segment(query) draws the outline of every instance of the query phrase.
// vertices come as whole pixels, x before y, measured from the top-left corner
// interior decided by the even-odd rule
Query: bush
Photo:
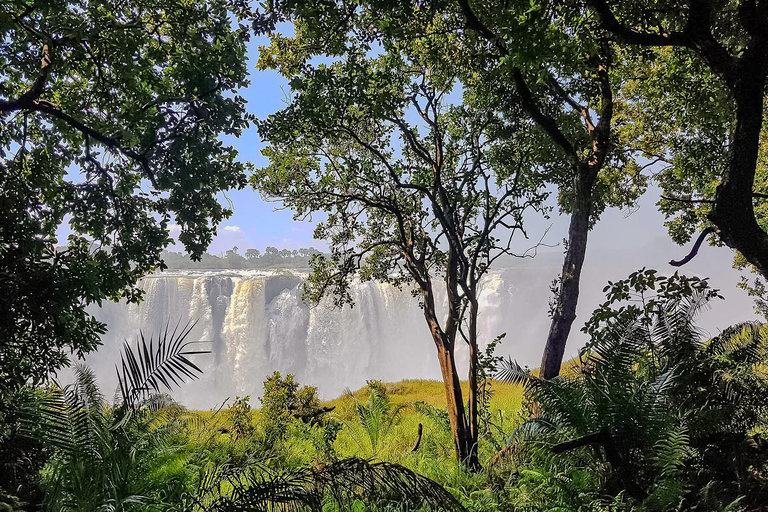
[[[0,511],[5,503],[12,511],[22,505],[35,507],[42,505],[43,495],[40,486],[39,472],[48,460],[48,456],[43,446],[38,440],[41,435],[42,419],[36,413],[43,399],[43,394],[29,386],[25,386],[14,392],[0,397]]]
[[[264,381],[264,395],[261,400],[262,404],[262,415],[265,434],[269,442],[273,443],[284,438],[289,424],[294,419],[299,419],[306,423],[312,424],[321,422],[323,414],[331,409],[321,407],[317,392],[317,388],[312,386],[299,386],[292,374],[287,374],[283,378],[280,372],[276,371]]]
[[[768,446],[756,433],[768,426],[768,377],[763,369],[768,356],[768,327],[749,324],[735,327],[706,342],[693,322],[708,301],[720,296],[703,280],[676,275],[666,278],[644,270],[607,287],[608,299],[595,313],[585,328],[593,336],[572,373],[546,382],[519,371],[519,367],[508,365],[505,376],[526,382],[528,405],[532,418],[514,432],[510,453],[515,466],[511,478],[515,500],[522,510],[561,507],[566,509],[625,508],[660,512],[670,510],[720,510],[756,507],[768,501]]]
[[[236,439],[238,439],[252,435],[253,429],[250,401],[250,394],[242,398],[238,396],[229,408],[228,412],[231,425],[231,432]]]

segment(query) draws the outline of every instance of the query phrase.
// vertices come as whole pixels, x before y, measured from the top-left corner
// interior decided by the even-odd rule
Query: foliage
[[[231,431],[237,439],[250,435],[253,430],[250,401],[250,395],[241,398],[239,395],[229,407],[228,412],[229,420],[232,426]]]
[[[674,234],[683,239],[704,219],[715,231],[718,241],[734,249],[765,278],[768,274],[768,235],[765,224],[764,188],[765,184],[765,105],[768,76],[768,34],[764,21],[768,15],[768,5],[758,1],[697,2],[609,2],[605,0],[588,0],[583,4],[593,16],[600,31],[637,57],[638,67],[627,75],[640,93],[629,101],[647,111],[637,117],[641,150],[658,161],[666,162],[670,171],[662,183],[681,195],[669,195],[662,206],[668,212],[681,212],[671,224]]]
[[[190,350],[201,341],[189,341],[188,338],[196,323],[188,322],[182,328],[180,322],[170,331],[170,322],[167,322],[165,328],[155,337],[147,338],[140,330],[134,350],[125,340],[121,356],[121,368],[117,369],[122,405],[132,409],[162,388],[170,390],[181,385],[187,379],[195,379],[202,372],[188,357],[197,355],[208,354],[209,350]]]
[[[27,386],[16,391],[0,397],[0,510],[4,510],[1,504],[6,503],[14,510],[22,504],[31,507],[41,506],[43,498],[39,473],[48,458],[43,446],[38,440],[42,433],[42,419],[39,414],[28,414],[37,411],[43,399],[43,393]],[[31,424],[35,432],[30,436],[29,428],[25,428]]]
[[[504,442],[508,437],[503,428],[503,415],[499,416],[498,423],[494,416],[491,404],[494,395],[493,380],[499,369],[499,365],[503,363],[504,357],[495,355],[496,348],[507,335],[502,334],[490,341],[478,357],[478,410],[480,429],[480,437],[488,440],[497,451],[501,450]]]
[[[261,399],[262,407],[262,415],[268,442],[273,442],[283,438],[291,421],[296,417],[308,422],[316,422],[324,411],[320,408],[320,404],[317,395],[317,388],[312,386],[299,386],[292,374],[287,374],[283,378],[280,372],[276,371],[264,381],[264,395]]]
[[[290,472],[269,472],[261,465],[233,475],[214,471],[206,477],[204,486],[208,493],[203,503],[203,510],[214,512],[231,512],[251,510],[324,511],[324,498],[329,497],[343,509],[349,509],[354,502],[374,503],[383,508],[392,503],[399,510],[421,510],[424,505],[431,510],[460,511],[464,510],[454,497],[440,485],[401,466],[384,462],[373,462],[356,458],[350,458],[322,466],[303,468]]]
[[[137,461],[121,466],[132,475],[131,492],[143,497],[140,503],[126,503],[125,508],[161,510],[185,512],[203,509],[220,497],[208,484],[218,479],[220,492],[231,493],[227,478],[248,473],[273,483],[288,475],[326,468],[338,461],[369,456],[368,437],[354,409],[355,401],[343,396],[331,402],[322,403],[321,408],[330,409],[319,423],[306,422],[294,417],[287,424],[285,434],[278,444],[270,445],[264,442],[265,426],[261,409],[248,412],[252,429],[240,437],[235,434],[226,408],[208,412],[182,411],[166,398],[159,396],[138,407],[135,413],[140,420],[147,409],[156,410],[158,417],[151,430],[165,431],[162,441],[154,447],[144,440],[142,430],[134,428],[136,418],[124,423],[118,432],[107,434],[106,441],[118,447],[129,443],[120,438],[120,432],[128,431]],[[400,465],[439,483],[471,511],[497,511],[504,498],[488,487],[483,473],[474,475],[461,468],[453,459],[450,426],[445,408],[445,393],[441,382],[425,381],[407,381],[392,385],[371,380],[371,385],[387,394],[392,405],[400,410],[398,420],[379,436],[378,457],[392,465]],[[337,477],[336,483],[351,482],[352,488],[334,491],[329,487],[316,496],[328,510],[369,510],[374,511],[423,510],[422,504],[398,499],[383,488],[378,496],[367,499],[351,477]],[[497,384],[493,403],[507,415],[515,415],[521,399],[521,389],[515,385]],[[424,436],[418,453],[411,452],[418,423],[424,423]],[[353,394],[364,403],[371,389],[367,386]],[[481,453],[485,458],[492,449],[482,442]],[[108,462],[117,460],[117,454],[109,454],[108,461],[98,463],[108,467]],[[47,482],[54,467],[52,463],[45,469]],[[342,504],[336,503],[334,496],[348,496]],[[417,413],[409,404],[421,400]],[[113,406],[105,408],[104,413],[115,412]],[[29,416],[29,422],[46,426]],[[340,464],[339,470],[355,466]],[[253,488],[251,496],[259,491]]]
[[[704,303],[714,299],[722,299],[718,291],[710,287],[707,279],[682,275],[677,272],[670,276],[659,276],[656,270],[644,268],[633,273],[627,278],[614,283],[610,281],[603,290],[607,300],[598,306],[582,330],[589,335],[592,340],[599,340],[606,329],[616,329],[639,321],[647,327],[653,322],[658,311],[673,302],[688,301],[694,296]]]
[[[269,45],[260,55],[259,68],[277,70],[291,81],[291,104],[259,124],[260,134],[268,145],[263,152],[270,162],[254,174],[252,183],[264,196],[280,200],[302,219],[321,212],[323,220],[316,225],[315,238],[328,240],[331,255],[313,257],[313,271],[305,287],[305,296],[314,302],[331,295],[338,306],[353,302],[348,288],[354,279],[382,281],[409,288],[418,297],[437,350],[446,387],[457,458],[477,469],[477,417],[478,283],[500,256],[518,254],[512,240],[528,236],[523,228],[524,211],[543,211],[547,194],[530,157],[531,131],[516,106],[500,114],[488,97],[463,88],[457,80],[456,69],[429,59],[431,49],[420,41],[394,36],[381,29],[380,21],[366,9],[359,12],[342,5],[316,9],[314,5],[276,2],[268,7],[275,17],[292,20],[297,31],[292,38],[273,33]],[[455,362],[455,346],[463,340],[470,346],[469,387],[466,410]],[[440,286],[447,295],[447,315],[438,314],[435,297]],[[331,58],[329,62],[313,62],[314,53]]]
[[[179,0],[81,1],[59,0],[44,2],[14,0],[0,5],[0,285],[4,291],[0,300],[0,394],[19,387],[29,379],[36,383],[67,363],[69,354],[79,357],[99,345],[105,326],[85,310],[106,299],[136,301],[142,296],[136,281],[148,272],[162,267],[160,252],[170,243],[169,222],[181,226],[180,241],[197,258],[211,241],[219,222],[232,213],[219,202],[217,193],[244,185],[247,165],[237,161],[237,150],[221,141],[221,136],[239,136],[251,120],[238,89],[248,84],[245,54],[248,29],[232,22],[224,1],[187,2]],[[66,243],[58,238],[60,231],[67,236]]]
[[[708,300],[718,296],[703,280],[676,275],[663,279],[653,271],[641,271],[607,287],[608,302],[596,310],[587,327],[592,337],[572,375],[545,382],[507,364],[505,377],[525,381],[532,418],[517,429],[512,437],[514,467],[511,484],[519,503],[533,509],[546,506],[576,509],[599,506],[661,511],[676,509],[726,510],[730,506],[754,506],[765,500],[768,454],[758,433],[768,425],[768,376],[763,369],[768,352],[768,327],[749,324],[732,328],[706,342],[693,322]],[[611,305],[633,299],[638,303],[615,307]]]
[[[184,357],[202,351],[184,351],[189,343],[183,341],[189,333],[187,329],[171,333],[166,329],[162,334],[146,343],[143,337],[136,348],[124,345],[122,372],[118,372],[122,400],[114,405],[108,405],[98,388],[93,371],[81,364],[75,365],[75,382],[62,388],[54,388],[47,397],[42,412],[42,435],[40,440],[53,455],[43,471],[43,483],[46,493],[46,504],[49,510],[87,512],[108,509],[119,511],[129,509],[135,504],[148,503],[161,497],[149,478],[154,467],[162,460],[172,435],[176,434],[182,425],[182,408],[163,395],[148,394],[198,376],[201,371]],[[177,482],[177,489],[168,481],[162,490],[164,498],[184,492],[183,482]],[[189,369],[181,372],[179,360],[186,360]]]
[[[380,381],[368,381],[368,398],[364,403],[360,401],[350,393],[346,393],[355,401],[355,411],[357,418],[365,433],[370,443],[371,454],[374,458],[377,454],[380,440],[397,422],[405,404],[396,405],[391,403],[385,388]]]

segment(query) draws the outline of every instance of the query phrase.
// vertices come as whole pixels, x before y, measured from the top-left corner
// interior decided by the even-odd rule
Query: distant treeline
[[[271,246],[265,248],[264,252],[254,248],[249,248],[241,255],[239,247],[234,247],[223,255],[215,255],[204,253],[200,261],[193,261],[187,253],[163,251],[162,258],[169,269],[252,269],[272,267],[308,268],[312,256],[322,252],[314,248],[302,248],[294,250],[286,249],[279,249]]]

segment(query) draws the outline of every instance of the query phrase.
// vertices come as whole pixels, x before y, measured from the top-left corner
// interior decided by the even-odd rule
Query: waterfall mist
[[[211,354],[196,356],[195,361],[204,371],[202,378],[175,391],[173,395],[187,406],[205,409],[215,407],[229,397],[250,395],[254,401],[261,395],[263,378],[275,370],[295,374],[300,383],[317,386],[323,398],[334,398],[346,388],[357,389],[368,379],[395,381],[408,378],[441,378],[435,350],[416,298],[407,290],[376,282],[354,282],[351,291],[355,307],[334,308],[329,300],[312,307],[302,302],[302,284],[307,274],[300,271],[212,271],[176,270],[144,278],[145,300],[139,305],[107,303],[93,313],[108,325],[109,330],[99,351],[88,356],[87,363],[94,367],[106,393],[116,388],[115,366],[119,361],[119,348],[125,338],[133,343],[140,329],[147,335],[178,323],[196,322],[190,339],[209,341]],[[508,267],[491,272],[482,282],[479,327],[482,346],[501,333],[508,334],[497,351],[533,368],[538,365],[549,324],[548,309],[551,282],[556,276],[561,262],[559,253],[548,253],[533,259],[507,262]],[[711,248],[684,269],[686,274],[709,275],[728,300],[716,302],[698,323],[712,334],[732,323],[755,318],[748,296],[735,286],[739,274],[727,267],[731,252]],[[612,251],[587,259],[577,320],[565,356],[574,356],[586,340],[579,330],[594,307],[603,299],[602,290],[608,280],[621,279],[640,266],[632,251]],[[650,249],[642,250],[644,264],[665,271],[667,255],[681,252],[673,243],[658,238]],[[466,373],[466,348],[460,344],[457,357],[461,373]]]

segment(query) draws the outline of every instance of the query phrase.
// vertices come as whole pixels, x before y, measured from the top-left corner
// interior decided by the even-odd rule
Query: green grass
[[[339,458],[354,457],[371,458],[398,463],[454,489],[456,495],[479,492],[484,488],[483,477],[466,472],[455,460],[452,436],[444,421],[416,411],[415,403],[424,402],[440,410],[445,411],[446,397],[442,381],[404,380],[399,382],[384,384],[391,403],[401,409],[398,418],[382,436],[377,451],[373,451],[368,437],[355,412],[355,400],[347,394],[322,403],[336,408],[326,416],[326,421],[338,423],[342,426],[333,445],[334,455]],[[183,442],[188,461],[196,465],[203,461],[219,463],[243,463],[256,453],[265,453],[264,431],[257,400],[252,401],[253,434],[237,440],[233,434],[219,431],[231,427],[227,406],[218,411],[193,411]],[[268,464],[285,469],[320,463],[329,455],[322,450],[322,427],[307,425],[297,420],[289,425],[284,437],[270,452],[274,458]],[[521,418],[522,387],[516,385],[494,382],[491,406],[494,428],[495,443],[488,438],[480,439],[480,462],[487,462],[504,442]],[[364,387],[350,393],[363,404],[368,398],[368,388]],[[424,426],[421,443],[417,452],[412,451],[420,423]],[[467,383],[462,383],[466,395]]]
[[[282,439],[273,444],[268,441],[258,400],[252,400],[252,432],[239,438],[226,430],[233,426],[226,406],[217,411],[189,411],[186,427],[175,442],[179,448],[155,469],[151,477],[160,483],[171,479],[192,492],[197,476],[206,467],[217,464],[241,465],[268,455],[267,465],[275,469],[288,470],[325,463],[334,457],[340,459],[351,457],[371,458],[401,464],[444,485],[472,511],[497,510],[504,507],[499,494],[490,493],[487,473],[472,474],[456,462],[451,431],[440,413],[430,415],[419,412],[414,403],[425,402],[444,414],[446,399],[442,381],[405,380],[384,385],[392,406],[401,410],[396,421],[381,436],[376,453],[372,449],[370,440],[355,411],[355,398],[364,404],[370,391],[365,387],[322,403],[336,408],[326,415],[324,422],[342,425],[329,453],[323,441],[325,431],[322,425],[309,425],[295,419],[289,423]],[[488,436],[480,439],[480,463],[486,463],[503,445],[515,426],[521,421],[521,406],[523,392],[520,386],[494,382],[491,409],[495,424],[493,440]],[[424,426],[419,450],[412,452],[420,423]]]
[[[409,379],[397,382],[384,384],[392,401],[396,403],[405,403],[419,401],[424,401],[436,407],[445,408],[446,404],[445,388],[442,381]],[[493,388],[496,394],[491,406],[506,410],[519,410],[523,394],[522,389],[519,385],[497,382],[493,382]],[[364,400],[367,396],[367,387],[362,387],[352,393],[359,399]],[[324,402],[324,405],[337,405],[345,400],[344,396]],[[462,382],[462,389],[465,397],[468,391],[468,382]]]

